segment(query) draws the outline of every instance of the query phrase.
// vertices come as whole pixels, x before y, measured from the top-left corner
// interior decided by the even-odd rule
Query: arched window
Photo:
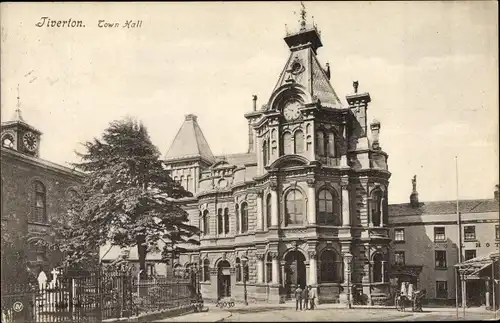
[[[46,190],[44,185],[39,181],[35,181],[33,184],[33,195],[34,195],[32,212],[30,220],[33,222],[43,223],[47,223],[46,208]]]
[[[266,256],[266,282],[268,283],[272,281],[272,260],[269,254],[269,252]]]
[[[203,214],[203,229],[204,235],[209,235],[210,233],[210,224],[209,211],[207,210],[205,210]]]
[[[236,276],[236,282],[240,282],[241,280],[241,263],[239,258],[236,258],[235,272]]]
[[[217,230],[218,234],[222,234],[223,232],[223,217],[222,210],[220,207],[217,212]]]
[[[299,130],[295,132],[294,139],[294,146],[295,154],[298,154],[303,152],[304,150],[304,133],[300,130]]]
[[[240,233],[240,218],[239,205],[237,204],[235,204],[235,212],[236,220],[235,218],[236,228],[236,234]]]
[[[248,207],[246,202],[245,202],[241,204],[241,232],[244,233],[248,231]]]
[[[318,195],[318,224],[333,225],[341,225],[341,219],[339,209],[339,201],[336,193],[331,191],[327,189],[322,189]]]
[[[342,268],[342,262],[334,251],[330,250],[326,250],[321,254],[320,261],[320,278],[321,282],[341,282]]]
[[[175,175],[174,180],[176,183],[179,183],[179,178],[180,177],[176,176]]]
[[[382,194],[381,190],[377,189],[376,190],[372,192],[372,198],[370,202],[370,203],[372,222],[374,226],[380,226],[381,222],[381,200]]]
[[[285,200],[286,225],[299,225],[303,224],[304,217],[303,206],[304,201],[303,200],[303,195],[299,190],[295,189],[287,193]]]
[[[325,154],[324,146],[325,142],[324,134],[323,131],[319,130],[318,131],[316,135],[317,142],[316,145],[316,152],[318,156],[324,156]]]
[[[15,143],[14,137],[10,134],[7,134],[2,137],[2,146],[6,148],[10,148],[14,149]]]
[[[293,148],[294,148],[292,144],[292,137],[291,133],[287,132],[283,134],[283,154],[285,155],[289,154],[293,154]]]
[[[179,180],[179,184],[185,188],[186,188],[185,186],[184,177],[185,176],[181,175]]]
[[[230,226],[229,219],[229,210],[230,209],[226,208],[224,210],[224,233],[229,233],[230,229],[229,224]]]
[[[382,282],[383,280],[383,273],[382,266],[383,256],[379,253],[377,253],[373,258],[373,281],[376,282]]]
[[[272,205],[272,203],[271,194],[268,194],[266,200],[266,222],[267,228],[271,227]]]
[[[209,281],[210,279],[210,274],[209,269],[210,263],[208,259],[205,259],[203,263],[203,281]]]
[[[336,144],[334,134],[333,132],[329,132],[328,135],[328,156],[331,157],[336,157],[336,148],[335,150]]]
[[[268,147],[267,140],[264,140],[262,147],[263,157],[263,165],[265,166],[267,165],[269,160],[268,151]]]
[[[271,155],[274,157],[276,157],[277,153],[277,145],[276,140],[273,140],[271,146]]]

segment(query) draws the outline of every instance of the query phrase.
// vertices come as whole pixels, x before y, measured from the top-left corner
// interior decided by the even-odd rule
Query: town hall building
[[[286,35],[284,39],[290,51],[273,92],[264,105],[257,107],[257,97],[253,96],[253,110],[247,113],[249,146],[246,152],[221,156],[214,156],[194,114],[185,115],[185,120],[165,156],[165,162],[173,177],[195,196],[179,201],[190,214],[190,223],[201,227],[200,246],[178,258],[176,266],[199,268],[201,273],[201,291],[205,300],[230,299],[243,302],[246,293],[249,302],[262,301],[277,303],[291,298],[296,287],[310,285],[317,291],[319,303],[348,301],[348,286],[356,285],[372,305],[384,302],[389,298],[388,264],[389,259],[388,192],[390,173],[387,166],[387,155],[379,144],[380,122],[368,122],[368,106],[371,100],[370,93],[358,91],[359,82],[353,82],[353,92],[346,96],[346,104],[342,102],[330,83],[330,67],[319,62],[317,55],[323,44],[317,27],[307,25],[303,11],[300,31]]]

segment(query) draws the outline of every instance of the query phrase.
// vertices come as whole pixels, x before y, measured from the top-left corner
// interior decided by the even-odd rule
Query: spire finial
[[[304,30],[306,27],[306,17],[307,13],[305,9],[305,6],[301,0],[301,4],[302,8],[300,13],[301,19],[300,23],[301,29],[302,30]]]
[[[14,117],[14,121],[24,121],[22,117],[21,112],[20,106],[21,106],[20,96],[19,83],[17,86],[17,101],[15,113]]]

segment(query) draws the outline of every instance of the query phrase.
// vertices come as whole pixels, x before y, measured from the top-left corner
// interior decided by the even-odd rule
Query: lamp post
[[[243,276],[244,294],[244,301],[245,305],[248,305],[247,296],[247,289],[246,285],[247,277],[247,266],[248,258],[245,256],[244,255],[241,259],[243,267]]]
[[[350,296],[351,292],[350,288],[351,272],[351,264],[353,257],[353,255],[349,253],[345,253],[344,256],[345,261],[346,259],[347,267],[347,291],[347,296],[348,308],[351,309],[351,307],[352,309]]]

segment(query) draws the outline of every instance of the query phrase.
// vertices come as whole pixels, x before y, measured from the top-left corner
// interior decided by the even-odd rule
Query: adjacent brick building
[[[287,35],[284,39],[290,50],[289,56],[270,97],[262,107],[257,107],[257,96],[253,97],[253,110],[244,115],[248,122],[249,145],[247,152],[222,156],[214,156],[194,115],[187,116],[165,157],[165,162],[175,178],[194,194],[194,198],[180,201],[190,214],[190,221],[202,229],[200,247],[179,257],[178,265],[185,267],[200,266],[202,275],[201,290],[205,299],[229,298],[238,301],[243,300],[246,285],[249,301],[279,302],[290,298],[296,286],[312,285],[316,289],[320,303],[346,301],[348,283],[360,286],[370,303],[385,302],[389,296],[388,262],[390,237],[388,223],[388,187],[390,175],[387,165],[387,155],[381,148],[378,138],[380,124],[377,120],[368,125],[367,109],[371,99],[369,93],[358,93],[358,82],[354,82],[354,92],[346,96],[347,105],[342,103],[330,83],[330,66],[321,67],[316,53],[323,44],[316,26],[307,26],[304,19],[297,33]],[[348,266],[345,254],[353,254],[352,266]],[[350,276],[348,268],[353,268]]]
[[[9,221],[11,231],[17,231],[26,237],[26,251],[31,269],[37,274],[42,270],[50,277],[49,273],[61,260],[61,255],[40,248],[35,245],[36,239],[47,238],[44,234],[50,228],[49,221],[65,213],[68,207],[67,202],[71,194],[77,194],[77,190],[82,178],[83,174],[69,168],[40,158],[40,141],[42,133],[24,121],[18,107],[13,120],[1,123],[1,204],[2,222],[14,215],[20,220],[18,228],[14,221]],[[40,233],[35,235],[34,231]]]

